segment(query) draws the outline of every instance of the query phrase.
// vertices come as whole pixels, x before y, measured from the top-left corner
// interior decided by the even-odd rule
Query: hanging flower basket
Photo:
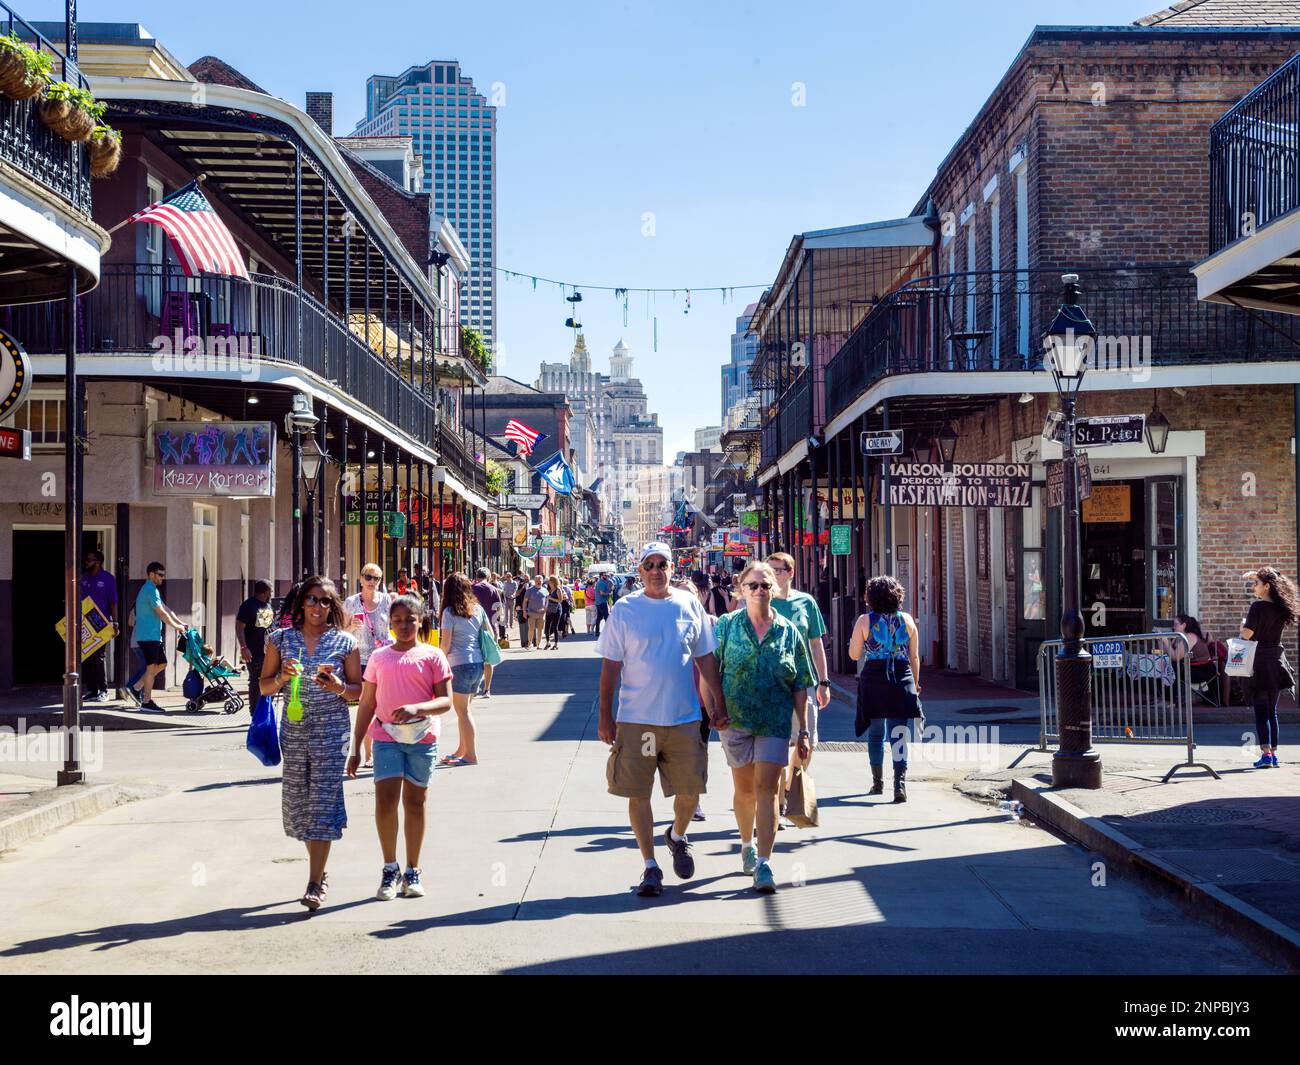
[[[44,99],[39,106],[42,120],[61,137],[71,142],[86,142],[90,139],[105,108],[103,104],[96,103],[88,91],[72,86],[65,82],[54,82],[48,88]]]
[[[16,101],[39,96],[50,80],[51,58],[49,54],[32,48],[19,40],[15,33],[7,36],[0,36],[0,91]]]
[[[105,126],[97,126],[89,143],[90,169],[92,178],[104,178],[114,173],[120,162],[122,152],[120,132]]]

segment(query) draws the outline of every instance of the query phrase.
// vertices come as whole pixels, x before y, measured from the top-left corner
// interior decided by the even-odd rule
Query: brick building
[[[1206,256],[1208,129],[1227,109],[1300,48],[1300,25],[1255,26],[1259,4],[1208,0],[1169,9],[1129,27],[1037,27],[939,168],[908,219],[800,236],[753,317],[760,350],[754,365],[765,414],[759,480],[765,489],[763,535],[769,544],[796,548],[804,587],[816,588],[833,623],[832,657],[844,668],[843,644],[869,573],[892,572],[905,584],[927,663],[1034,688],[1038,647],[1056,636],[1060,605],[1061,507],[1048,505],[1046,477],[1061,448],[1039,435],[1057,399],[1039,341],[1061,302],[1061,274],[1081,275],[1082,305],[1101,335],[1099,362],[1083,383],[1080,415],[1140,414],[1171,428],[1159,454],[1145,441],[1088,449],[1095,498],[1085,509],[1081,538],[1083,601],[1090,635],[1134,633],[1170,627],[1175,612],[1197,615],[1213,640],[1234,635],[1247,600],[1240,573],[1265,562],[1296,572],[1293,382],[1300,380],[1293,344],[1238,308],[1198,304],[1190,266]],[[862,430],[902,430],[904,461],[941,463],[941,437],[954,434],[956,463],[1028,463],[1031,489],[1012,506],[886,505],[880,458],[864,458],[856,445]],[[830,556],[827,525],[853,525],[852,554]]]

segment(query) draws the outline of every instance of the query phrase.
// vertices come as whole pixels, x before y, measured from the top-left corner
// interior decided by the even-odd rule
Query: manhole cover
[[[1020,707],[1009,705],[995,705],[991,706],[958,708],[953,712],[963,715],[982,716],[1030,713],[1033,709],[1027,710]]]
[[[1201,825],[1235,823],[1256,819],[1259,812],[1228,807],[1210,806],[1183,806],[1141,813],[1117,819],[1139,823]]]

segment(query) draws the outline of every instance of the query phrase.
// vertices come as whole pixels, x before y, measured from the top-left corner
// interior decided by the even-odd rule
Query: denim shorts
[[[432,770],[437,763],[438,742],[408,744],[395,741],[376,740],[373,745],[373,755],[374,767],[373,780],[377,782],[401,777],[420,788],[428,788]]]
[[[451,689],[453,693],[466,694],[477,694],[484,675],[484,665],[481,661],[476,663],[465,663],[452,665],[453,675]]]

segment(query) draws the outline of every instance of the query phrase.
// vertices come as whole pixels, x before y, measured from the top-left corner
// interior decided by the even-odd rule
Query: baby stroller
[[[198,630],[187,629],[181,641],[184,658],[191,668],[183,683],[183,691],[187,698],[185,709],[191,713],[198,712],[204,704],[224,701],[224,712],[228,714],[237,713],[245,707],[245,700],[231,685],[229,679],[243,675],[220,660],[214,661],[206,654],[202,639]]]

